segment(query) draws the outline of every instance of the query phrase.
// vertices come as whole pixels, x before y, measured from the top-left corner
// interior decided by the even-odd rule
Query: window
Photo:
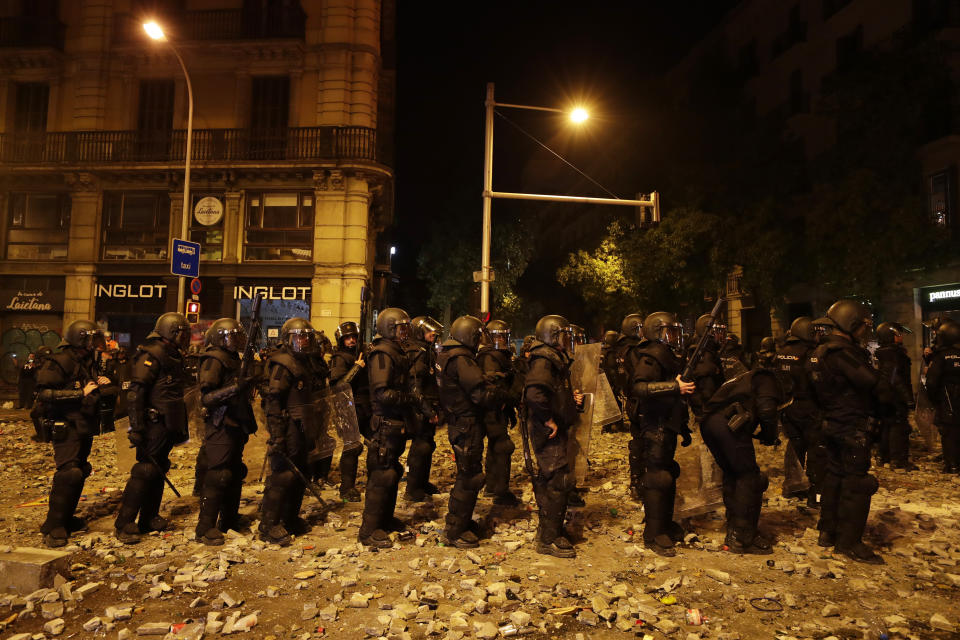
[[[215,198],[220,204],[220,212],[224,211],[225,207],[222,194],[201,194],[190,194],[193,205],[190,210],[191,214],[191,224],[189,232],[189,239],[200,244],[201,248],[201,259],[207,261],[222,261],[223,253],[223,227],[225,215],[221,214],[218,221],[208,224],[204,224],[199,220],[196,211],[197,203],[206,198]],[[212,207],[204,207],[199,217],[206,222],[213,220],[212,213],[216,209]],[[206,201],[205,205],[212,201]]]
[[[312,255],[314,207],[312,192],[289,192],[285,193],[256,193],[248,195],[246,218],[246,234],[243,260],[310,260]]]
[[[49,85],[45,83],[17,83],[15,91],[16,97],[14,120],[14,129],[18,132],[45,132],[47,125],[47,114],[49,98]]]
[[[173,123],[175,85],[173,80],[166,79],[141,80],[139,90],[137,149],[138,159],[143,160],[166,158],[171,136]]]
[[[253,77],[251,107],[251,159],[281,159],[285,157],[287,129],[289,120],[289,105],[290,85],[288,76]]]
[[[67,194],[15,194],[10,195],[9,201],[7,258],[13,260],[63,260],[67,258],[67,253],[70,218],[70,200]]]
[[[836,42],[836,62],[838,70],[845,70],[850,68],[862,51],[863,47],[863,32],[862,25],[858,25],[855,29],[848,34],[837,39]]]
[[[104,195],[103,251],[102,256],[104,260],[165,260],[168,256],[168,246],[170,234],[170,205],[168,193],[108,193]]]
[[[931,218],[938,227],[949,228],[952,224],[952,194],[953,188],[950,169],[931,175],[929,179],[929,201]]]

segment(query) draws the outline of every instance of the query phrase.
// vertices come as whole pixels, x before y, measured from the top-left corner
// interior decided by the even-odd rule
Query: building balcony
[[[0,18],[0,48],[39,48],[48,47],[63,51],[65,25],[53,18],[44,17],[18,16],[12,17]]]
[[[375,129],[363,127],[328,127],[304,127],[264,131],[245,129],[197,129],[193,131],[191,162],[201,164],[269,163],[280,162],[380,162]],[[0,134],[0,165],[101,165],[147,163],[156,164],[181,164],[185,157],[186,130],[174,130],[165,132],[121,131],[85,131]]]
[[[305,32],[305,15],[298,5],[289,8],[273,9],[263,14],[239,9],[204,10],[176,12],[169,12],[157,17],[172,40],[180,42],[255,39],[303,39]],[[121,14],[114,18],[114,44],[126,44],[142,42],[144,38],[142,19],[128,14]]]

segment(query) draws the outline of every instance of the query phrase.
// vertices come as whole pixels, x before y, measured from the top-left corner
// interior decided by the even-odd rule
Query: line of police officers
[[[400,308],[380,312],[372,345],[362,346],[356,322],[341,323],[329,367],[319,354],[317,333],[306,319],[293,317],[281,327],[279,347],[270,353],[261,374],[267,421],[269,474],[262,503],[259,533],[263,540],[283,545],[310,528],[299,514],[309,478],[325,478],[333,453],[314,400],[330,384],[350,384],[366,453],[367,481],[359,541],[374,548],[391,546],[391,531],[406,534],[406,524],[394,515],[403,467],[399,461],[410,439],[406,500],[427,502],[438,490],[429,480],[436,426],[444,420],[456,462],[456,478],[449,497],[445,537],[456,548],[476,547],[482,534],[472,516],[481,488],[499,505],[514,506],[519,502],[509,487],[512,445],[508,429],[519,420],[537,463],[529,466],[539,510],[538,552],[570,558],[576,553],[563,525],[568,505],[575,499],[567,457],[567,440],[584,400],[570,382],[574,327],[560,315],[541,318],[520,359],[512,357],[509,325],[462,315],[452,324],[447,341],[435,345],[444,327],[430,317],[411,318]],[[906,415],[912,404],[908,359],[896,340],[905,328],[889,324],[878,327],[881,350],[878,371],[863,344],[872,331],[871,311],[859,302],[841,299],[819,321],[798,317],[784,346],[748,371],[735,351],[724,354],[725,328],[707,315],[697,320],[694,339],[704,338],[706,349],[687,380],[680,375],[686,358],[682,326],[672,313],[630,314],[623,320],[621,335],[608,342],[603,366],[624,404],[632,435],[628,450],[631,495],[645,506],[644,544],[658,553],[672,556],[685,531],[672,519],[680,469],[675,459],[676,445],[690,445],[689,410],[722,471],[728,547],[738,553],[770,553],[771,542],[757,531],[762,497],[769,481],[757,465],[753,440],[774,445],[780,423],[810,479],[809,504],[821,507],[819,543],[863,562],[883,562],[861,539],[877,481],[870,473],[874,418],[881,418],[887,436],[881,452],[902,467],[908,465]],[[137,454],[115,523],[117,539],[130,544],[168,524],[159,514],[171,448],[188,440],[184,360],[192,329],[180,313],[163,314],[132,361],[128,396],[129,439]],[[116,400],[117,385],[96,371],[96,352],[104,347],[103,335],[92,322],[76,321],[67,328],[60,350],[44,360],[36,378],[42,438],[52,441],[56,466],[48,516],[42,528],[46,545],[61,546],[85,524],[74,515],[90,465],[87,460],[106,405]],[[257,427],[250,401],[258,375],[244,374],[240,356],[247,338],[240,322],[224,317],[208,328],[198,376],[205,426],[206,471],[201,482],[197,538],[208,545],[223,544],[223,532],[248,526],[237,513],[244,476],[243,447]],[[960,390],[960,325],[947,320],[937,327],[926,380],[943,440],[945,470],[960,471],[960,414],[952,411]],[[356,475],[363,444],[346,445],[340,459],[341,498],[359,502]]]

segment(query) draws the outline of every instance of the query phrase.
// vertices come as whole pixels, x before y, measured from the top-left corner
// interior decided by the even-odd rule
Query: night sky
[[[395,303],[407,306],[413,316],[421,312],[427,291],[416,278],[416,256],[430,228],[462,228],[464,217],[480,236],[485,83],[496,83],[496,101],[563,108],[581,102],[590,109],[591,119],[579,129],[572,128],[558,115],[505,109],[505,115],[567,158],[619,197],[626,198],[658,188],[644,180],[641,157],[648,162],[657,151],[641,148],[644,134],[658,125],[645,116],[644,106],[659,98],[647,90],[648,81],[658,79],[737,2],[730,0],[585,2],[497,1],[457,3],[458,13],[442,10],[453,5],[413,1],[398,2],[398,94],[395,228],[391,232],[398,252],[392,263],[402,282]],[[493,224],[530,215],[542,226],[536,257],[518,286],[522,293],[532,293],[560,313],[577,300],[554,283],[555,271],[569,251],[600,235],[614,215],[633,217],[633,209],[493,200]],[[578,195],[607,196],[502,119],[496,117],[494,141],[494,190]]]

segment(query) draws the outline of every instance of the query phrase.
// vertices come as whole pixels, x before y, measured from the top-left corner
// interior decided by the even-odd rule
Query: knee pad
[[[135,477],[149,482],[161,478],[161,474],[154,464],[147,462],[138,462],[131,468],[131,477]]]
[[[879,483],[875,476],[867,474],[858,476],[848,476],[842,479],[842,484],[843,488],[852,493],[864,495],[873,495],[879,488]]]
[[[60,479],[65,483],[71,485],[78,485],[83,483],[86,476],[84,475],[80,466],[76,463],[69,463],[62,468],[57,470],[55,474],[55,480]]]
[[[237,479],[242,480],[248,475],[248,467],[242,462],[235,468],[234,472]]]
[[[270,479],[273,486],[282,489],[286,489],[292,486],[296,479],[294,472],[288,469],[287,470],[275,472],[270,475]]]
[[[79,466],[84,478],[89,477],[92,473],[92,466],[89,462],[85,461],[79,465]]]
[[[643,474],[642,480],[644,488],[655,490],[668,490],[673,486],[674,478],[668,470],[660,469],[648,470]]]
[[[556,471],[550,476],[545,479],[545,484],[548,489],[561,492],[565,492],[572,488],[572,487],[569,481],[569,469],[565,466]]]
[[[371,472],[368,484],[373,484],[382,487],[391,487],[399,483],[400,475],[396,469],[392,467],[391,468],[378,470]]]
[[[430,446],[431,442],[424,440],[413,440],[410,447],[410,451],[408,455],[408,458],[420,456],[423,457],[428,456],[432,454],[432,449]]]
[[[507,436],[506,436],[494,442],[493,448],[496,453],[501,455],[508,456],[515,451],[515,445],[511,439]]]
[[[208,470],[205,477],[208,484],[221,490],[229,487],[233,479],[233,472],[228,469],[219,468]]]
[[[464,479],[464,487],[472,491],[479,491],[484,486],[486,478],[485,474],[481,472],[472,475]]]
[[[679,464],[673,459],[666,467],[666,471],[670,474],[673,479],[677,479],[681,473],[681,469]]]
[[[765,473],[757,471],[746,475],[745,478],[748,482],[749,485],[756,493],[761,494],[768,488],[769,484],[768,476]]]

